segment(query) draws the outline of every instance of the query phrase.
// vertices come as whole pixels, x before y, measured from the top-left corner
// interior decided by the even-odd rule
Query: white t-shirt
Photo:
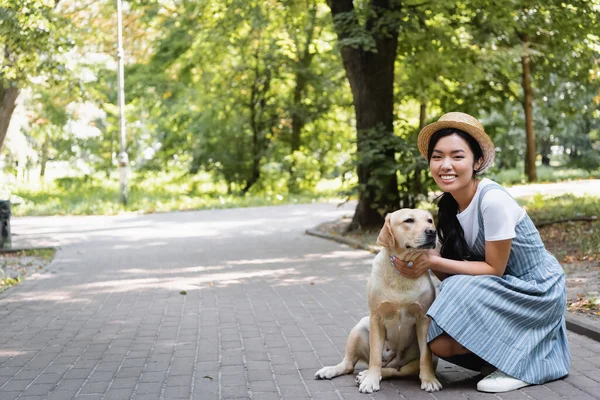
[[[485,241],[497,241],[515,238],[516,234],[515,229],[517,224],[526,216],[526,212],[509,194],[502,190],[498,189],[491,189],[484,196],[481,203],[481,208],[485,230]],[[468,206],[464,211],[457,214],[457,217],[463,229],[466,242],[469,246],[473,246],[479,232],[479,215],[478,204],[481,191],[486,185],[497,184],[488,178],[483,178],[479,183],[474,197]]]

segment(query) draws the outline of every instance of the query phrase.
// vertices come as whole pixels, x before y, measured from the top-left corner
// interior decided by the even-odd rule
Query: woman
[[[432,176],[443,193],[439,201],[438,235],[442,245],[439,253],[432,251],[407,264],[395,258],[390,260],[403,276],[412,278],[432,270],[442,281],[439,295],[427,313],[432,319],[428,337],[430,348],[435,355],[475,371],[488,364],[498,370],[478,382],[477,389],[486,392],[504,392],[561,378],[568,374],[570,361],[564,316],[566,301],[565,275],[558,261],[545,249],[537,230],[525,211],[501,186],[491,180],[478,178],[493,162],[495,154],[494,145],[478,120],[466,114],[453,112],[443,115],[438,121],[423,128],[418,137],[418,149],[428,161]]]

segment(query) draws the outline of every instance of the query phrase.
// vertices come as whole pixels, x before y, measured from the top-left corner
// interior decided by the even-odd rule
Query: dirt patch
[[[546,247],[558,258],[565,271],[567,279],[568,310],[600,321],[600,221],[584,222],[573,221],[545,226],[539,230]]]
[[[546,226],[540,229],[540,235],[548,250],[557,257],[564,269],[567,277],[567,294],[569,311],[579,314],[600,322],[600,242],[597,238],[600,234],[600,221],[594,222],[577,222],[563,223]],[[364,247],[374,250],[378,248],[375,244],[379,231],[353,231],[348,234],[344,233],[351,221],[352,216],[345,216],[340,219],[319,224],[314,230],[334,236],[349,238]]]
[[[37,249],[35,250],[25,250],[17,252],[5,253],[0,253],[0,293],[10,287],[19,283],[28,276],[41,271],[52,261],[55,253],[54,249]]]

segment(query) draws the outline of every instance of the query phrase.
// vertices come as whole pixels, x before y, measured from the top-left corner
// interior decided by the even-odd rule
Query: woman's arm
[[[512,239],[497,241],[485,241],[485,261],[459,261],[447,259],[440,257],[431,261],[432,265],[430,269],[451,275],[459,274],[472,275],[490,275],[501,276],[504,274],[510,253]]]
[[[504,274],[510,253],[512,239],[496,241],[486,241],[485,246],[485,261],[461,261],[446,259],[438,255],[429,253],[424,253],[418,256],[412,263],[413,264],[410,268],[407,263],[397,259],[393,260],[394,265],[402,275],[411,278],[415,278],[421,275],[429,269],[441,280],[450,275],[462,274],[467,275],[490,275],[501,276]]]

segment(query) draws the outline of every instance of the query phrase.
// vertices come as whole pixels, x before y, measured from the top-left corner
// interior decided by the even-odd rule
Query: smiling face
[[[474,154],[466,140],[454,133],[447,136],[441,137],[434,145],[429,162],[430,170],[434,180],[442,191],[451,193],[458,192],[471,184],[474,177],[474,170],[478,169],[482,160],[474,160]]]

